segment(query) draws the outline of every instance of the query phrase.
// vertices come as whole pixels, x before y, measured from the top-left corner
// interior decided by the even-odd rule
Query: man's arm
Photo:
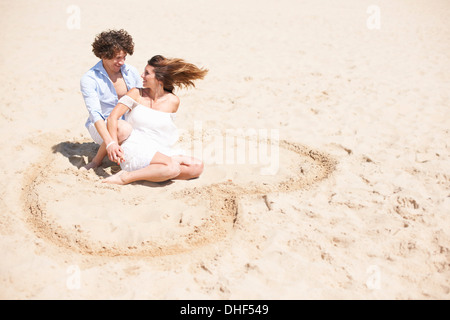
[[[87,109],[89,114],[90,120],[94,123],[100,120],[104,120],[102,113],[100,101],[99,97],[96,90],[97,85],[96,80],[86,75],[81,78],[80,85],[80,89]]]
[[[96,80],[86,75],[82,77],[80,83],[80,87],[85,103],[87,109],[89,113],[90,120],[94,123],[95,128],[106,144],[112,141],[111,137],[107,129],[105,121],[102,114],[101,106],[99,97],[96,90],[97,85]]]

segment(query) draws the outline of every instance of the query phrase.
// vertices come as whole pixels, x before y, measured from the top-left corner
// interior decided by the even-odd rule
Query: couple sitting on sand
[[[187,87],[194,86],[193,80],[203,79],[208,70],[199,68],[181,59],[171,59],[158,55],[151,58],[140,77],[135,67],[125,64],[127,54],[133,55],[134,44],[131,36],[124,30],[111,30],[99,33],[92,45],[94,54],[101,60],[82,77],[80,84],[82,93],[89,115],[86,126],[92,138],[100,147],[95,157],[84,168],[89,170],[100,166],[105,156],[120,165],[122,170],[116,174],[106,178],[104,182],[118,184],[126,184],[141,180],[159,182],[174,179],[189,179],[198,177],[203,172],[203,163],[198,159],[181,154],[171,146],[178,140],[177,129],[173,122],[180,103],[179,98],[172,92],[177,87]]]

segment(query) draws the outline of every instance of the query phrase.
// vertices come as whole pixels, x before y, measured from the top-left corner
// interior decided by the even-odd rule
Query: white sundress
[[[121,146],[124,152],[124,156],[125,162],[120,164],[122,170],[129,171],[134,171],[148,166],[157,152],[170,156],[182,154],[182,150],[173,148],[179,137],[177,128],[174,123],[176,113],[169,113],[155,110],[140,104],[126,94],[118,101],[130,109],[125,116],[126,121],[130,123],[133,128],[132,134],[123,142]]]

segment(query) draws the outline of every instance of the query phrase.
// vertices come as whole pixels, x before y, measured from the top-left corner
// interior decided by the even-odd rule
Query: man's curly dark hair
[[[94,55],[101,59],[112,59],[118,52],[123,51],[130,55],[132,55],[134,51],[134,43],[132,38],[125,30],[121,29],[122,30],[108,30],[101,33],[97,35],[92,45]]]

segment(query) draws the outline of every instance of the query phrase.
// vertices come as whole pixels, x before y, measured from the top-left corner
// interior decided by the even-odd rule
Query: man
[[[114,143],[106,127],[106,119],[117,104],[119,99],[131,89],[135,87],[142,87],[142,81],[140,76],[136,69],[129,65],[125,64],[126,55],[132,55],[134,51],[134,44],[131,36],[124,30],[108,30],[97,35],[92,45],[93,52],[97,57],[101,59],[96,65],[83,75],[80,82],[80,87],[89,115],[85,125],[89,132],[92,138],[100,147],[95,157],[84,168],[88,170],[96,168],[102,164],[103,159],[107,153],[107,147]],[[121,120],[118,129],[118,135],[119,143],[127,138],[131,130],[129,125]]]

